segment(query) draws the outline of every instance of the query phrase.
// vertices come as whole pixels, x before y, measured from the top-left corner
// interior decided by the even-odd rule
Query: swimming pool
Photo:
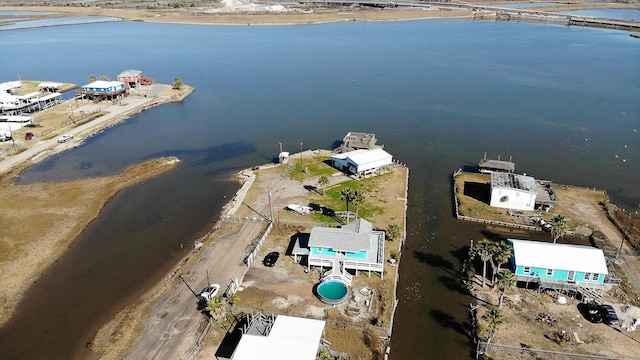
[[[320,300],[325,303],[330,305],[334,305],[339,304],[343,302],[347,299],[348,295],[348,290],[347,286],[343,283],[339,281],[335,280],[331,280],[320,283],[317,288],[317,294]]]

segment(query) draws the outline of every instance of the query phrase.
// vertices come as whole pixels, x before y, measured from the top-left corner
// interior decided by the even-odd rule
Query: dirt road
[[[129,353],[126,358],[131,359],[155,358],[160,359],[174,359],[183,358],[194,346],[199,333],[198,331],[206,317],[200,313],[197,307],[197,299],[182,281],[174,281],[173,287],[166,296],[155,306],[147,320],[142,334]],[[191,286],[196,293],[207,285],[207,271],[210,283],[217,283],[222,285],[220,295],[226,289],[228,284],[236,279],[240,282],[249,268],[242,262],[247,250],[255,239],[265,230],[267,223],[263,222],[258,223],[252,222],[241,223],[225,222],[220,231],[226,233],[223,237],[216,239],[214,243],[202,248],[201,253],[196,255],[201,257],[197,263],[181,272],[185,281]]]

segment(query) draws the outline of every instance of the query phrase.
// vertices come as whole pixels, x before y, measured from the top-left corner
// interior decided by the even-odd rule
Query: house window
[[[527,274],[530,273],[531,268],[529,267],[524,267],[523,272],[523,273]]]
[[[548,276],[552,276],[554,271],[552,270],[554,269],[547,269],[546,271],[546,275]]]
[[[594,281],[598,281],[599,277],[599,274],[595,273],[594,273],[592,277],[593,282]]]
[[[591,273],[588,273],[588,272],[584,274],[584,280],[590,280],[591,276]]]

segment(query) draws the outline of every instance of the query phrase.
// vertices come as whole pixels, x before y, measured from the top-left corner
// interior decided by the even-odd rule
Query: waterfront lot
[[[602,190],[554,184],[559,203],[549,212],[522,212],[526,216],[511,216],[507,210],[488,206],[490,177],[486,174],[463,173],[454,178],[454,187],[460,206],[460,213],[473,218],[500,221],[522,225],[532,225],[526,218],[543,218],[549,220],[557,214],[565,216],[573,235],[561,238],[558,242],[588,245],[593,241],[598,247],[611,250],[623,245],[621,258],[609,257],[609,269],[614,271],[614,277],[620,277],[623,282],[605,294],[603,302],[614,305],[621,320],[619,325],[593,324],[587,321],[577,308],[579,301],[567,296],[567,304],[560,304],[557,298],[563,294],[551,293],[539,293],[534,290],[515,288],[507,291],[504,304],[499,309],[504,321],[497,329],[491,341],[493,345],[488,352],[489,356],[502,359],[526,359],[538,357],[560,359],[572,359],[559,353],[571,353],[622,358],[635,358],[640,351],[640,337],[637,330],[631,332],[626,330],[640,315],[640,299],[638,295],[640,262],[627,242],[622,243],[622,234],[609,219],[607,213],[608,198]],[[482,340],[488,336],[488,322],[483,317],[491,308],[499,303],[499,290],[488,286],[481,289],[481,278],[475,277],[468,283],[478,301],[477,318],[479,322],[479,336]],[[531,236],[551,241],[550,235],[541,231]],[[537,349],[552,352],[546,353],[522,349]],[[632,239],[636,237],[633,231],[628,234]]]
[[[338,173],[324,162],[330,153],[326,151],[306,151],[302,160],[309,172],[305,174],[298,171],[294,160],[288,165],[273,167],[266,166],[255,171],[256,178],[244,200],[248,206],[240,206],[235,214],[244,217],[257,216],[256,212],[267,215],[271,210],[278,221],[267,240],[262,246],[256,260],[248,270],[241,284],[236,311],[252,311],[259,310],[269,314],[282,314],[328,320],[325,333],[334,350],[348,352],[352,359],[379,359],[384,350],[380,337],[385,337],[390,325],[394,286],[397,268],[386,262],[384,278],[372,273],[370,277],[365,271],[354,277],[347,301],[337,306],[330,306],[323,303],[315,296],[314,289],[320,279],[321,272],[316,268],[307,273],[304,261],[298,264],[288,252],[298,233],[308,233],[314,224],[337,225],[336,221],[320,214],[303,216],[284,209],[290,203],[302,204],[315,203],[340,211],[345,209],[344,201],[335,198],[335,193],[346,187],[365,190],[365,203],[360,210],[360,215],[365,214],[375,227],[385,229],[390,223],[397,223],[402,229],[406,203],[405,199],[407,168],[394,166],[391,172],[378,177],[355,181]],[[201,356],[214,355],[223,334],[217,329],[210,337]],[[399,259],[400,239],[386,241],[386,259],[393,253]],[[282,254],[274,267],[267,267],[262,264],[263,257],[274,250]],[[317,182],[322,173],[331,178],[325,194]],[[298,154],[291,158],[300,159]],[[268,194],[271,190],[270,204]]]

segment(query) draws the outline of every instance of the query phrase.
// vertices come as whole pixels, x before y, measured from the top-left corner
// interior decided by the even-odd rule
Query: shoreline
[[[178,95],[164,95],[126,111],[103,119],[98,118],[87,123],[87,127],[76,131],[82,137],[60,147],[54,137],[45,141],[41,148],[34,148],[36,144],[21,152],[6,157],[0,161],[0,193],[4,199],[13,199],[5,202],[0,207],[6,206],[3,218],[11,230],[14,208],[21,209],[23,201],[18,200],[25,196],[29,197],[36,193],[42,193],[49,197],[74,191],[69,188],[87,189],[98,194],[92,195],[88,194],[87,205],[73,203],[58,205],[59,208],[81,208],[74,219],[59,220],[66,230],[52,231],[43,230],[43,235],[39,236],[36,229],[32,229],[29,239],[24,239],[24,234],[13,234],[10,230],[3,233],[3,239],[10,240],[11,246],[0,259],[0,267],[5,275],[2,280],[3,290],[0,294],[0,326],[4,326],[12,317],[20,300],[32,285],[38,282],[42,274],[65,253],[68,248],[74,243],[78,236],[100,213],[105,204],[120,191],[147,179],[161,174],[174,168],[180,160],[171,158],[150,160],[129,167],[118,174],[98,178],[80,179],[61,183],[14,185],[12,179],[27,168],[53,155],[61,153],[81,145],[89,138],[109,128],[127,120],[139,113],[153,107],[172,102],[181,101],[195,90],[190,86]],[[29,252],[30,255],[12,257],[11,254],[22,253],[33,246],[42,246],[44,250],[36,253]],[[161,167],[149,170],[145,174],[138,174],[139,169],[149,169],[154,163]],[[29,218],[29,210],[25,209],[26,214],[16,214],[16,219]],[[46,208],[48,204],[43,204],[38,209]],[[97,183],[102,184],[97,188],[93,188]],[[31,202],[24,201],[25,206]],[[50,240],[43,243],[43,239]]]
[[[427,4],[416,2],[416,7],[402,7],[378,9],[365,7],[356,8],[339,6],[314,7],[310,10],[299,5],[291,5],[283,10],[264,10],[230,6],[223,8],[215,8],[220,12],[206,11],[213,9],[216,3],[205,3],[201,6],[192,8],[148,8],[144,9],[67,6],[1,6],[0,10],[43,12],[48,14],[34,16],[24,20],[83,16],[101,16],[118,18],[124,21],[136,21],[154,23],[192,25],[213,25],[258,26],[307,25],[354,21],[363,22],[377,22],[444,19],[490,20],[545,23],[560,23],[561,11],[593,9],[640,9],[640,5],[631,3],[595,4],[587,2],[559,3],[550,6],[516,9],[500,7],[501,3],[485,1],[472,3],[433,3]],[[608,27],[575,23],[574,26],[583,26]],[[257,4],[243,1],[243,6],[252,6]],[[39,26],[35,27],[56,26],[66,26],[65,24]],[[12,17],[5,17],[0,20],[12,21]]]
[[[165,104],[182,101],[193,92],[195,88],[186,84],[183,89],[176,94],[171,93],[178,90],[168,89],[154,97],[133,106],[129,109],[121,112],[111,112],[83,124],[70,128],[66,128],[58,129],[53,132],[58,134],[67,133],[72,133],[75,138],[63,144],[59,144],[55,142],[56,134],[47,139],[40,140],[36,143],[32,143],[29,147],[19,152],[9,154],[0,160],[0,179],[9,175],[16,176],[28,167],[33,165],[53,155],[61,153],[82,145],[86,140],[109,128],[117,125],[148,109]],[[45,111],[57,108],[65,105],[70,99]],[[157,86],[168,86],[170,85],[157,84]],[[117,109],[114,105],[110,110]],[[129,99],[138,99],[133,97]]]
[[[135,358],[143,353],[163,357],[182,357],[190,349],[201,356],[213,356],[218,347],[222,329],[215,325],[208,334],[201,333],[203,328],[202,320],[191,306],[175,304],[184,293],[184,286],[177,278],[184,276],[189,283],[199,283],[203,274],[202,267],[207,267],[206,259],[211,257],[231,237],[239,230],[233,218],[247,216],[249,210],[239,207],[240,203],[248,202],[252,208],[260,209],[265,206],[264,199],[256,198],[256,193],[262,193],[262,189],[274,179],[268,174],[286,169],[270,163],[239,171],[235,177],[241,185],[237,192],[223,207],[219,219],[205,237],[197,240],[194,249],[164,275],[161,280],[133,303],[123,309],[108,323],[102,324],[94,338],[92,349],[103,359]],[[245,275],[238,276],[243,291],[239,293],[241,299],[246,299],[247,303],[241,302],[236,306],[253,308],[256,297],[270,299],[261,285],[252,285],[256,270],[263,274],[261,265],[245,266],[238,267]],[[404,180],[402,194],[392,199],[399,201],[394,205],[388,205],[390,214],[402,216],[402,232],[401,239],[396,240],[397,247],[389,245],[389,251],[394,252],[400,257],[403,241],[406,236],[406,221],[409,168],[399,172]],[[394,295],[388,297],[386,308],[391,309],[386,325],[379,328],[391,337],[394,316],[397,304],[392,301],[397,295],[398,268],[397,263],[385,278],[390,285],[390,290]],[[294,284],[276,281],[278,291],[293,286],[291,295],[299,296],[299,284],[310,276],[315,279],[315,270],[309,275],[301,267],[285,263]],[[287,219],[281,221],[279,214],[276,228],[266,241],[259,253],[273,251],[273,241],[288,230]],[[271,200],[276,208],[291,200],[292,192],[285,194],[278,191]],[[154,339],[168,329],[179,330],[159,345]],[[207,276],[219,279],[226,278],[215,269],[213,264],[209,264]],[[304,152],[305,156],[313,157],[323,154],[322,150]],[[193,317],[192,325],[187,326],[179,320],[185,317]],[[235,251],[244,256],[243,245],[234,243]],[[196,337],[204,340],[202,349],[198,346]],[[162,322],[158,324],[157,314],[163,314]],[[249,278],[247,285],[242,281],[246,274]],[[275,309],[276,313],[290,313],[281,309]],[[312,176],[304,182],[315,183]],[[374,284],[383,281],[374,277]],[[256,176],[255,172],[267,171]],[[387,224],[378,222],[382,228]],[[192,301],[187,293],[187,302]],[[264,311],[275,311],[267,307]],[[300,201],[299,195],[292,194]],[[311,304],[318,300],[313,297]],[[289,297],[282,293],[278,296]],[[303,307],[297,303],[296,308]],[[378,185],[386,187],[391,185]]]

